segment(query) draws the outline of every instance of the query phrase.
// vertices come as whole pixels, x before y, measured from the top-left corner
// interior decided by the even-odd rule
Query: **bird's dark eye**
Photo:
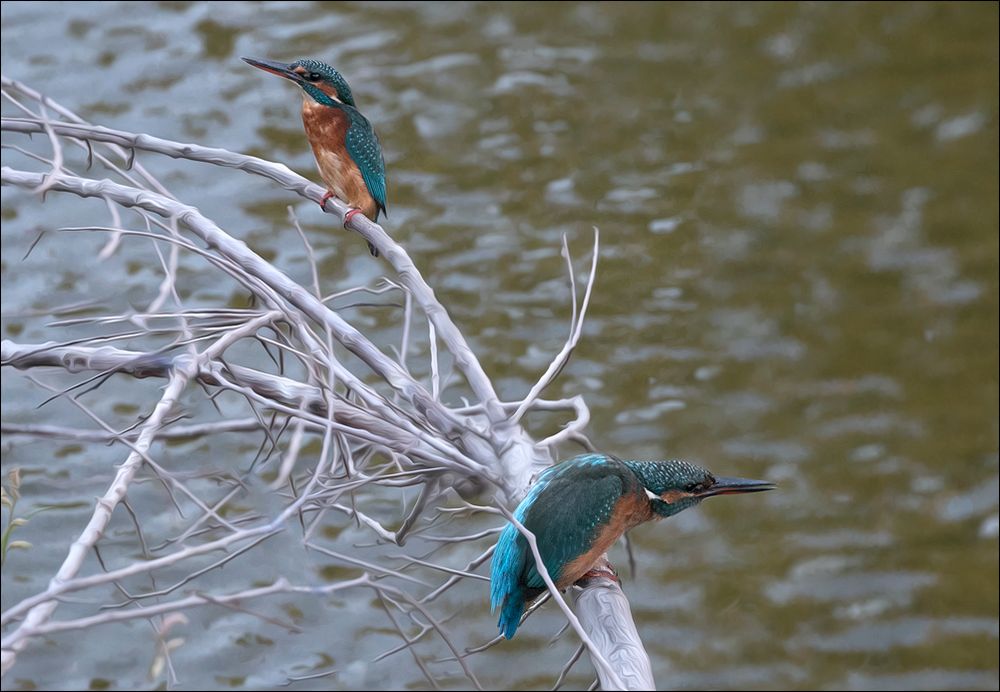
[[[310,81],[318,81],[323,77],[318,73],[314,72],[310,72],[307,76],[307,80]]]

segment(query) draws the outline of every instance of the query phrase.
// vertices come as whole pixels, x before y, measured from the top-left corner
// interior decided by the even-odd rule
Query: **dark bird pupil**
[[[311,81],[318,81],[321,77],[322,76],[318,73],[312,72],[308,75],[308,79]]]

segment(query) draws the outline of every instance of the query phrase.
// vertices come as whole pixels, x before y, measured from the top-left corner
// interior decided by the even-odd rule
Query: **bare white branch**
[[[113,443],[125,451],[123,463],[114,470],[91,464],[105,491],[48,585],[12,604],[0,615],[4,674],[39,636],[146,618],[156,652],[151,672],[173,676],[169,631],[188,609],[226,608],[278,628],[292,626],[273,612],[268,597],[278,594],[325,595],[353,588],[371,589],[402,643],[374,660],[407,650],[432,687],[436,686],[442,657],[426,658],[416,647],[443,647],[453,671],[480,687],[469,657],[492,646],[461,647],[448,628],[447,602],[460,588],[482,589],[481,568],[492,554],[499,512],[521,499],[536,472],[553,461],[558,444],[583,442],[590,412],[581,395],[550,401],[540,396],[564,368],[579,340],[596,277],[599,234],[595,231],[592,262],[581,299],[565,239],[573,309],[566,343],[522,401],[503,402],[464,337],[406,252],[378,225],[356,214],[349,227],[378,249],[391,275],[370,286],[326,286],[309,241],[290,207],[288,222],[303,244],[311,271],[310,286],[300,285],[185,201],[178,200],[136,159],[153,155],[237,170],[262,177],[307,200],[319,203],[326,191],[278,163],[221,149],[99,127],[20,82],[2,77],[2,99],[20,115],[0,119],[3,132],[24,137],[25,146],[5,143],[0,182],[45,199],[61,194],[103,201],[108,221],[59,230],[72,243],[82,233],[109,237],[93,262],[114,263],[121,247],[142,244],[160,278],[137,310],[123,314],[95,314],[67,317],[55,306],[23,317],[54,315],[60,341],[0,344],[1,366],[14,369],[47,400],[64,399],[94,427],[69,427],[56,421],[2,422],[3,436]],[[607,688],[631,682],[628,665],[615,658],[621,643],[591,629],[602,613],[627,613],[627,602],[595,607],[579,599],[575,617],[542,569],[553,596],[586,646]],[[349,571],[350,575],[311,587],[295,563],[269,587],[253,584],[238,564],[280,542]],[[89,402],[109,377],[163,380],[159,401],[138,401],[144,418],[123,421],[101,418]],[[179,290],[177,277],[197,264],[250,292],[255,309],[197,305]],[[332,306],[361,293],[391,295],[401,338],[396,346],[384,344]],[[257,455],[222,465],[206,458],[191,466],[161,440],[183,446],[186,439],[252,432]],[[570,418],[560,430],[538,443],[523,425],[535,411],[566,412]],[[135,531],[135,553],[102,539],[119,505]],[[216,405],[219,415],[189,420],[180,395]],[[142,508],[128,490],[148,479],[156,483],[155,508]],[[153,530],[144,519],[148,511],[171,514],[170,531]],[[93,611],[58,620],[58,604],[70,600]],[[227,565],[226,592],[208,588],[206,576]],[[366,533],[368,543],[341,543],[336,536],[346,528]],[[333,197],[323,207],[342,221],[349,207]],[[90,554],[97,556],[100,570],[86,572]],[[452,363],[459,377],[449,378],[440,363]]]

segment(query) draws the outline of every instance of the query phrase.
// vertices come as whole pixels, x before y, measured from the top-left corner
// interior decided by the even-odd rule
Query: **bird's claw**
[[[617,572],[611,563],[605,559],[601,559],[591,569],[578,579],[576,583],[581,585],[592,580],[609,580],[621,584],[621,581]]]
[[[363,212],[360,209],[354,208],[345,213],[343,222],[346,229],[349,223],[354,216]]]
[[[328,201],[335,196],[333,192],[328,190],[324,195],[319,204],[321,209],[325,211],[325,206]]]

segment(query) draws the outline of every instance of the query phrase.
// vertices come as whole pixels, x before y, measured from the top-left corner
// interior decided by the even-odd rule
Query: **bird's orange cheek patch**
[[[322,83],[317,85],[319,89],[336,101],[341,102],[338,91],[331,85],[324,83]]]
[[[691,496],[691,494],[680,490],[668,490],[660,495],[660,499],[667,504],[671,504]]]

